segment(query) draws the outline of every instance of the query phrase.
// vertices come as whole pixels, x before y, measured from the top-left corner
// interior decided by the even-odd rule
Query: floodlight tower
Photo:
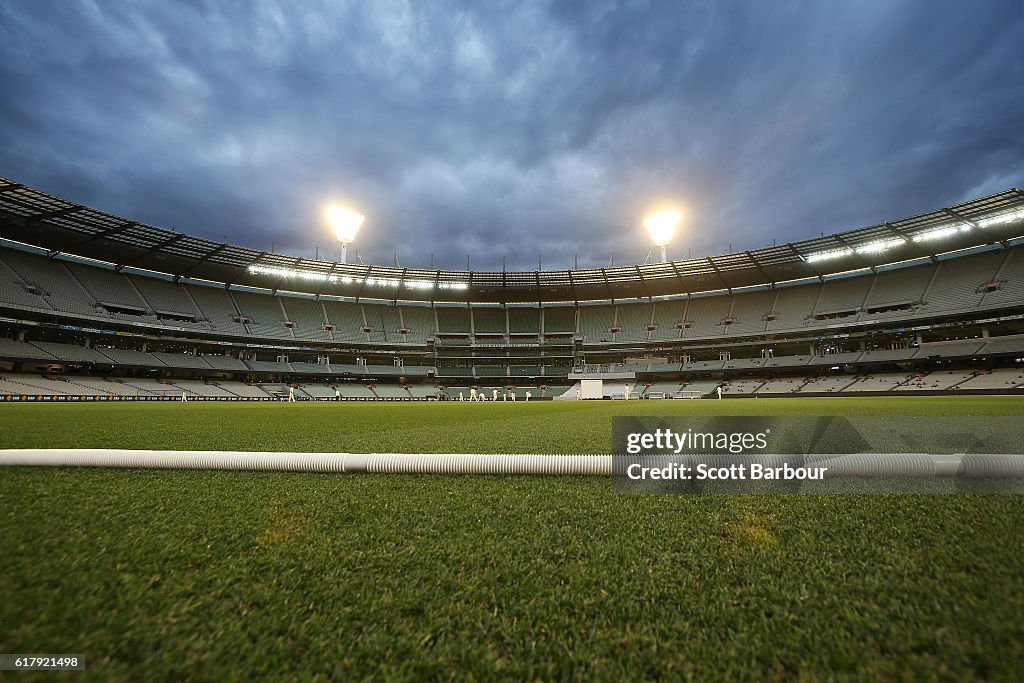
[[[327,210],[327,219],[335,230],[336,238],[341,246],[341,263],[347,263],[347,246],[354,241],[356,235],[364,222],[365,218],[362,214],[346,209],[338,207],[332,207]]]
[[[668,209],[651,214],[644,219],[644,224],[651,236],[654,245],[660,247],[661,263],[667,262],[667,246],[671,241],[676,227],[681,219],[681,213],[675,209]]]

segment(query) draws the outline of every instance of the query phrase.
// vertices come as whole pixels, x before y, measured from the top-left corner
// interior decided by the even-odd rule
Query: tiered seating
[[[535,335],[539,335],[541,330],[540,319],[540,311],[536,308],[526,308],[514,307],[507,310],[509,329],[510,334],[522,333]]]
[[[828,280],[824,283],[815,312],[818,315],[851,310],[859,311],[862,307],[872,280],[870,276],[861,275]]]
[[[247,331],[242,324],[232,319],[239,314],[229,293],[223,289],[203,286],[187,285],[186,288],[190,296],[198,306],[202,315],[209,323],[214,331],[224,334],[240,336],[247,336]]]
[[[335,391],[333,387],[325,384],[303,384],[301,388],[304,393],[313,398],[326,399],[333,399],[335,396]]]
[[[757,389],[755,393],[760,395],[777,394],[788,394],[800,392],[802,386],[806,383],[807,379],[799,377],[785,377],[779,378],[771,379]]]
[[[685,315],[687,320],[693,323],[691,327],[683,330],[683,338],[700,338],[718,336],[722,334],[725,328],[721,323],[728,315],[730,302],[728,297],[718,296],[691,298],[687,307]]]
[[[730,395],[747,395],[752,394],[766,381],[762,379],[744,379],[742,380],[732,380],[723,386],[723,394]]]
[[[474,332],[478,335],[483,334],[499,334],[503,335],[507,333],[507,323],[504,309],[488,307],[474,307],[472,311],[473,315]]]
[[[77,392],[65,382],[35,375],[23,374],[5,374],[0,377],[0,393],[16,395],[75,395]]]
[[[973,376],[973,371],[936,371],[928,373],[922,373],[897,387],[895,391],[944,391],[950,389]]]
[[[459,334],[468,336],[471,332],[471,326],[469,310],[467,307],[459,306],[439,306],[435,310],[437,316],[438,332],[444,334]]]
[[[723,328],[724,333],[731,335],[760,334],[764,332],[766,327],[764,316],[772,309],[777,293],[773,291],[761,291],[735,295],[733,301],[732,312],[729,314],[733,322]]]
[[[382,305],[364,305],[363,310],[367,325],[373,329],[370,335],[370,341],[389,343],[401,343],[405,337],[398,332],[402,326],[401,316],[397,307]]]
[[[899,385],[913,376],[905,373],[881,373],[862,377],[847,387],[843,391],[847,393],[893,391]]]
[[[683,366],[683,370],[690,371],[708,371],[721,370],[724,365],[724,361],[720,360],[697,360]]]
[[[95,363],[110,364],[111,362],[106,356],[94,350],[73,344],[65,344],[52,342],[37,341],[31,343],[62,361],[80,363]]]
[[[289,364],[296,373],[313,374],[332,374],[332,370],[330,366],[326,364],[303,362],[296,362],[294,361]]]
[[[865,309],[881,306],[903,303],[916,303],[922,300],[926,288],[935,270],[930,267],[917,266],[888,270],[879,272],[876,276],[874,286],[865,304]],[[870,314],[869,317],[874,318],[878,314]]]
[[[64,263],[65,267],[85,288],[97,302],[138,308],[144,310],[148,310],[146,303],[139,295],[124,276],[111,270],[93,266],[87,266],[75,263]]]
[[[616,339],[622,340],[647,340],[649,336],[648,326],[652,324],[653,304],[647,303],[634,303],[632,304],[619,304],[618,309],[618,325],[621,330]]]
[[[893,362],[907,360],[915,356],[918,352],[918,348],[904,348],[900,349],[878,349],[865,351],[859,358],[859,362]]]
[[[155,352],[151,354],[168,367],[199,369],[207,370],[211,368],[205,361],[203,357],[182,353],[173,353]]]
[[[651,335],[651,339],[678,339],[681,333],[676,324],[683,321],[687,300],[668,300],[654,302],[653,324],[655,328]]]
[[[826,376],[810,379],[799,390],[800,393],[825,393],[838,392],[842,391],[853,384],[858,379],[854,376]]]
[[[366,366],[362,365],[354,364],[333,363],[329,365],[331,374],[342,374],[363,375],[368,374]]]
[[[356,383],[339,383],[335,385],[340,391],[342,396],[348,398],[376,398],[376,395],[364,385]]]
[[[133,387],[138,390],[140,394],[169,394],[180,393],[180,390],[171,384],[154,379],[132,377],[121,379],[121,382],[127,386]]]
[[[853,363],[863,354],[859,351],[853,352],[846,352],[822,355],[812,357],[809,363],[812,366],[829,366]]]
[[[549,335],[555,333],[576,333],[576,309],[571,306],[550,306],[543,308],[543,312],[544,334]]]
[[[703,395],[707,395],[713,392],[719,384],[719,382],[715,380],[697,380],[693,381],[687,382],[681,386],[681,390],[686,391],[699,391]]]
[[[190,297],[187,290],[179,285],[152,277],[138,276],[128,276],[128,279],[142,295],[148,305],[147,308],[156,312],[173,313],[186,316],[191,316],[198,320],[204,317]],[[178,320],[176,324],[182,324]]]
[[[291,393],[291,385],[283,383],[277,383],[263,382],[258,385],[263,389],[266,394],[280,398],[288,398]],[[296,388],[294,392],[295,398],[298,399],[305,397],[305,395],[300,388]]]
[[[757,357],[759,358],[734,358],[722,364],[724,369],[751,369],[763,367],[768,359]]]
[[[411,396],[401,385],[393,384],[386,384],[379,383],[371,385],[373,391],[379,398],[407,398]]]
[[[81,388],[81,392],[75,391],[81,395],[109,395],[130,396],[139,395],[139,390],[135,388],[119,382],[100,377],[76,376],[65,376],[65,381],[72,386],[76,386]]]
[[[470,386],[445,386],[444,391],[451,399],[458,400],[460,392],[465,400],[469,400],[470,396]]]
[[[808,318],[811,314],[821,289],[817,286],[800,285],[798,286],[785,286],[777,288],[777,296],[774,306],[775,319],[767,321],[766,330],[770,332],[786,330],[796,330],[805,328],[808,324]]]
[[[0,358],[50,360],[55,360],[55,356],[52,354],[35,345],[25,342],[21,342],[7,338],[0,338]]]
[[[41,289],[38,293],[30,293],[24,288],[25,279],[9,268],[2,260],[3,252],[0,252],[0,302],[23,308],[53,310]]]
[[[40,286],[45,292],[44,298],[55,310],[83,315],[96,315],[95,300],[67,270],[62,262],[50,261],[44,257],[13,250],[0,250],[0,256],[11,270],[17,273],[23,280]]]
[[[161,367],[165,365],[150,353],[126,349],[121,349],[110,347],[96,346],[95,350],[107,357],[115,364],[124,365],[146,367]]]
[[[586,337],[586,342],[591,343],[614,340],[610,330],[615,325],[615,307],[608,305],[589,305],[579,307],[579,324],[580,334]]]
[[[254,385],[238,382],[224,382],[219,386],[230,394],[241,397],[256,398],[262,398],[268,396],[267,392],[261,389],[258,385]]]
[[[961,340],[938,342],[922,343],[914,358],[942,357],[955,357],[973,355],[985,344],[985,339],[979,338],[971,340]]]
[[[981,301],[981,307],[986,308],[1017,303],[1024,301],[1024,249],[1018,248],[1007,254],[1007,260],[995,278],[1001,282],[1001,289],[984,294]]]
[[[415,398],[433,398],[437,396],[439,390],[435,386],[427,384],[415,384],[408,386],[408,391],[411,396]]]
[[[293,338],[292,331],[284,326],[285,313],[277,298],[248,292],[236,291],[231,293],[241,314],[250,318],[253,322],[244,324],[253,335],[262,337]]]
[[[1005,337],[990,338],[983,348],[981,349],[981,353],[986,354],[1018,353],[1024,353],[1024,335],[1013,335]]]
[[[220,370],[239,371],[248,371],[249,369],[241,360],[229,356],[203,355],[202,357],[211,368]]]
[[[176,379],[172,380],[172,385],[187,392],[191,395],[211,397],[219,397],[232,396],[232,393],[215,384],[207,384],[201,380],[191,379]]]
[[[435,318],[433,309],[423,306],[404,305],[399,308],[405,328],[409,330],[404,340],[408,343],[424,343],[435,336]]]
[[[331,334],[324,329],[325,320],[322,306],[317,300],[289,296],[280,298],[284,308],[284,315],[296,325],[291,329],[296,338],[314,340],[331,340]]]
[[[363,317],[362,307],[354,304],[335,301],[323,300],[322,303],[328,318],[328,322],[334,325],[335,329],[332,333],[333,339],[339,341],[348,341],[367,342],[367,335],[362,329],[366,323]]]
[[[656,382],[645,388],[642,386],[637,390],[640,391],[642,396],[646,396],[654,398],[660,398],[664,396],[672,396],[680,390],[681,383],[677,381],[675,382]]]
[[[282,373],[291,373],[292,369],[289,363],[281,363],[274,361],[248,360],[244,362],[254,371]]]
[[[977,308],[982,296],[978,291],[979,287],[993,279],[1006,254],[1000,251],[981,254],[965,259],[954,259],[941,262],[929,288],[925,295],[926,302],[925,311],[929,313],[970,309]]]
[[[972,389],[996,390],[1003,389],[1018,389],[1024,387],[1024,371],[1020,368],[1002,368],[976,375],[957,385],[958,390]]]
[[[386,365],[368,364],[365,371],[369,374],[401,376],[414,373],[417,370],[412,366],[408,367],[395,365]]]
[[[779,356],[765,359],[763,367],[768,368],[790,367],[808,364],[813,357],[808,355],[798,355],[796,356]]]
[[[648,365],[648,372],[674,372],[680,370],[681,364],[677,362],[671,363],[652,363]]]

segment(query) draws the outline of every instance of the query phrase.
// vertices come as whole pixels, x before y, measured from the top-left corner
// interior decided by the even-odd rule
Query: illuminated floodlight
[[[809,263],[830,260],[843,257],[848,256],[854,253],[852,249],[844,248],[813,253],[804,257],[804,260]]]
[[[667,259],[666,247],[672,240],[676,228],[681,219],[681,213],[675,209],[666,209],[647,216],[643,222],[650,235],[655,246],[660,247],[661,251],[661,261],[666,263]]]
[[[395,278],[379,277],[360,278],[347,275],[336,275],[306,270],[268,266],[252,265],[248,267],[248,272],[258,275],[265,275],[282,278],[291,278],[321,282],[340,283],[344,285],[360,284],[372,287],[404,287],[415,290],[428,290],[434,288],[434,282],[427,280],[410,280],[404,281]],[[464,282],[439,283],[438,288],[453,290],[468,290],[468,284]]]
[[[972,227],[963,223],[962,225],[955,225],[928,230],[917,234],[912,237],[913,242],[923,242],[946,238],[959,233],[969,231]]]
[[[856,247],[857,254],[869,254],[880,253],[895,247],[902,246],[906,241],[902,238],[896,238],[887,240],[881,240],[864,244]]]
[[[1024,209],[1021,209],[1014,211],[978,221],[979,227],[988,227],[1000,224],[1013,222],[1019,220],[1024,219]]]
[[[353,211],[339,207],[330,207],[326,213],[328,221],[335,231],[336,238],[341,246],[341,263],[347,262],[347,245],[354,241],[355,237],[365,220],[363,215]]]

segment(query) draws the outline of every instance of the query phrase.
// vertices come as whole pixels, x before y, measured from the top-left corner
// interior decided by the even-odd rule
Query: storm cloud
[[[639,220],[651,209],[670,204],[683,208],[686,220],[669,254],[678,258],[747,249],[898,218],[1019,185],[1024,177],[1024,15],[1018,2],[544,2],[449,3],[378,0],[363,2],[51,2],[0,1],[0,175],[126,217],[215,239],[298,255],[338,253],[322,214],[331,201],[357,206],[369,219],[354,248],[367,263],[429,264],[487,269],[552,268],[595,266],[643,262],[651,248]]]

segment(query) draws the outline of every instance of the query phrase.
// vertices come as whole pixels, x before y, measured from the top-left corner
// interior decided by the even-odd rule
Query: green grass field
[[[288,678],[329,680],[544,679],[579,677],[604,679],[839,680],[1019,680],[1024,656],[1024,501],[1016,496],[620,496],[601,478],[406,476],[0,468],[0,652],[84,652],[91,669],[83,677],[101,680],[259,680],[286,672]],[[611,416],[629,414],[1024,415],[1024,399],[1003,397],[901,397],[509,404],[0,404],[0,447],[115,447],[377,452],[609,452]],[[78,679],[82,674],[20,674],[11,680]]]

